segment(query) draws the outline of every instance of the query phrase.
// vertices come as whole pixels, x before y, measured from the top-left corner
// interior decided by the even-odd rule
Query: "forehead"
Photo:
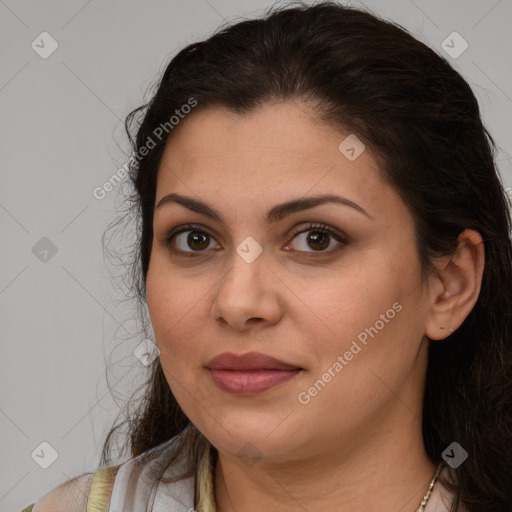
[[[158,174],[156,203],[164,195],[170,192],[192,193],[203,198],[218,197],[221,203],[224,199],[251,202],[268,198],[275,202],[303,196],[307,194],[339,193],[357,202],[373,215],[378,215],[397,207],[397,194],[383,180],[376,162],[367,147],[355,160],[349,160],[338,147],[350,134],[335,129],[318,120],[304,104],[293,102],[268,103],[247,114],[240,115],[218,106],[196,110],[183,120],[172,131],[165,148]]]

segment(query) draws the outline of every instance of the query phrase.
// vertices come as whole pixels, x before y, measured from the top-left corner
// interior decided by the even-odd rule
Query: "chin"
[[[255,459],[263,457],[267,459],[280,458],[286,458],[291,452],[295,451],[300,443],[299,432],[304,433],[304,429],[290,429],[289,419],[284,419],[276,414],[268,414],[233,411],[222,414],[222,421],[218,422],[211,420],[203,428],[204,420],[199,423],[195,423],[198,428],[214,447],[229,457],[242,459],[246,457]]]

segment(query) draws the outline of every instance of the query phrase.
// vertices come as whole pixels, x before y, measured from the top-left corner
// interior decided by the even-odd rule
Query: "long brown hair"
[[[512,509],[512,345],[511,341],[512,267],[511,223],[508,200],[495,164],[496,145],[481,120],[478,103],[469,85],[445,59],[399,26],[367,12],[328,1],[309,6],[302,2],[287,3],[284,7],[273,6],[260,17],[221,27],[209,39],[186,46],[170,61],[151,100],[129,113],[124,125],[136,156],[130,162],[129,177],[134,189],[130,207],[137,220],[137,239],[131,268],[132,286],[142,307],[145,303],[145,282],[151,253],[153,214],[157,172],[167,137],[172,137],[172,130],[156,141],[155,129],[168,123],[173,113],[194,98],[197,103],[195,110],[218,104],[239,114],[248,113],[267,101],[303,99],[313,104],[320,120],[354,134],[376,152],[384,178],[396,190],[414,217],[419,260],[425,276],[433,270],[431,257],[453,253],[457,245],[457,237],[466,227],[479,231],[485,243],[485,267],[479,299],[461,327],[440,343],[431,341],[423,407],[423,436],[426,453],[434,463],[440,464],[442,452],[455,440],[470,454],[468,458],[456,471],[456,486],[442,482],[456,493],[454,511],[461,501],[470,512],[502,512]],[[113,433],[124,424],[128,425],[130,456],[136,456],[182,433],[177,451],[197,447],[203,439],[175,401],[158,358],[150,366],[137,411],[111,429],[104,444],[101,464],[109,464]],[[157,144],[142,156],[150,138]]]

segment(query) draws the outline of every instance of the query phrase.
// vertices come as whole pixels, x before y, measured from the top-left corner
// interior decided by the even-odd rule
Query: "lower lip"
[[[254,395],[265,391],[275,386],[291,379],[301,371],[300,369],[292,370],[262,370],[242,371],[209,369],[215,384],[222,390],[237,395]]]

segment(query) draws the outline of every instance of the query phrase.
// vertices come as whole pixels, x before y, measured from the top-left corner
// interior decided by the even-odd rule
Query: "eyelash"
[[[318,257],[330,255],[340,250],[349,243],[349,239],[344,235],[329,228],[328,225],[321,223],[310,223],[306,228],[295,231],[291,234],[292,240],[298,235],[309,231],[313,231],[329,235],[343,245],[327,251],[318,251],[310,253],[309,251],[294,251],[297,252],[307,253],[309,257]],[[207,250],[199,251],[183,251],[172,247],[171,244],[175,236],[188,231],[195,231],[213,238],[215,238],[198,224],[186,224],[173,229],[165,235],[162,241],[166,247],[174,253],[180,256],[189,257],[197,257],[202,255]]]

